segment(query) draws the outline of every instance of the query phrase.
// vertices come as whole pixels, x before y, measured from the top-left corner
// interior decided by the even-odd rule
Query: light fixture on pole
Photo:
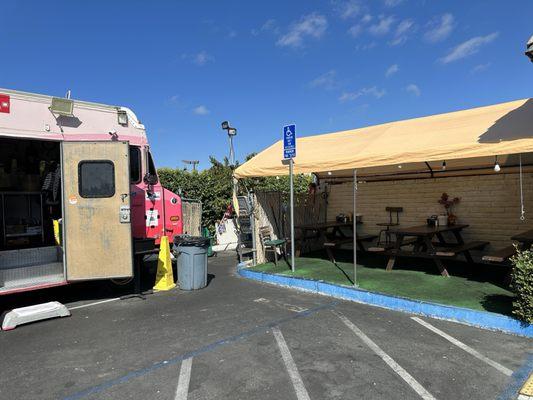
[[[229,161],[231,166],[235,166],[235,155],[233,143],[233,138],[237,133],[237,129],[230,126],[230,125],[229,121],[223,121],[221,125],[222,129],[227,131],[228,136],[229,140]]]
[[[526,50],[525,54],[533,63],[533,36],[531,36],[526,45]]]
[[[183,160],[181,161],[185,164],[185,168],[183,169],[187,170],[188,169],[187,166],[190,165],[192,166],[192,171],[196,171],[197,169],[197,165],[199,164],[199,160]]]

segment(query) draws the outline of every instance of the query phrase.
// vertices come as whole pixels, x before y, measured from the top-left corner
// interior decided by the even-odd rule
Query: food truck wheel
[[[133,279],[133,277],[129,277],[125,278],[119,278],[111,279],[111,282],[116,285],[119,286],[124,286],[130,283]]]

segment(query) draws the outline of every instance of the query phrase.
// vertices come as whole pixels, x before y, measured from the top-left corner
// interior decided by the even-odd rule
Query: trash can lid
[[[208,247],[210,244],[210,238],[201,237],[197,236],[183,235],[177,235],[174,239],[174,244],[177,246],[203,247]]]

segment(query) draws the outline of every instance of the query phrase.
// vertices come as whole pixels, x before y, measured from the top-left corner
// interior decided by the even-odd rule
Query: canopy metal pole
[[[354,275],[354,279],[353,283],[355,288],[357,285],[357,227],[357,218],[356,214],[357,198],[357,171],[355,168],[353,171],[353,214],[352,218],[353,222],[353,261]]]
[[[290,187],[290,216],[291,238],[291,268],[293,273],[295,270],[295,255],[294,222],[294,198],[293,175],[293,162],[294,164],[293,158],[289,158],[289,165]]]

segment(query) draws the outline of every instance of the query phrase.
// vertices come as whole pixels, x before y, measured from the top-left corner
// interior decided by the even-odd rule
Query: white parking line
[[[298,400],[310,400],[310,398],[299,373],[282,333],[276,326],[272,330],[287,370],[293,384]]]
[[[334,314],[338,316],[345,325],[351,330],[375,353],[395,372],[424,400],[436,400],[433,396],[404,369],[367,336],[355,325],[343,315],[338,312],[333,311]]]
[[[91,303],[81,305],[72,307],[68,307],[69,310],[72,310],[84,308],[93,306],[106,303],[111,302],[118,300],[120,300],[120,298],[110,298],[112,299],[108,299]]]
[[[415,321],[430,330],[444,338],[461,349],[482,361],[491,366],[495,368],[502,373],[508,376],[512,376],[513,371],[502,365],[488,358],[472,348],[449,335],[428,323],[424,321],[417,317],[410,317]]]
[[[187,400],[191,373],[192,363],[193,357],[186,359],[182,361],[180,371],[177,389],[176,388],[175,400]]]

